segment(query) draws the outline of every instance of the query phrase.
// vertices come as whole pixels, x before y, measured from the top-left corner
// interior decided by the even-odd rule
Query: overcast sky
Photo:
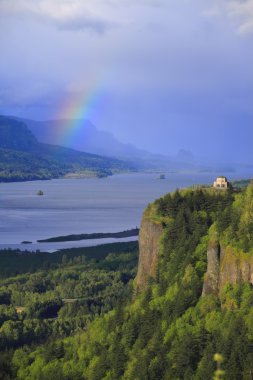
[[[76,112],[66,112],[69,104],[78,104],[83,99],[85,114],[99,129],[110,131],[120,140],[156,152],[174,154],[180,149],[190,149],[197,155],[214,155],[223,160],[227,157],[231,160],[253,163],[253,0],[76,0],[0,0],[0,44],[1,48],[0,71],[0,112],[40,120],[71,116],[76,117]]]

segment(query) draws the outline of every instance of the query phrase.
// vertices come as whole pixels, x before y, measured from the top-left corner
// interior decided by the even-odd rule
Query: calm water
[[[177,188],[184,187],[199,183],[211,183],[217,175],[212,173],[180,174],[168,173],[165,180],[157,180],[157,174],[124,174],[102,179],[61,179],[55,180],[4,184],[0,184],[0,248],[7,247],[29,249],[53,250],[58,248],[90,245],[105,242],[116,241],[112,239],[94,241],[42,244],[19,246],[22,241],[31,241],[35,243],[37,240],[62,235],[98,232],[114,232],[133,228],[140,225],[141,215],[147,204],[162,195]],[[248,178],[251,173],[234,173],[227,175],[229,179],[242,178]],[[37,196],[37,192],[40,188],[44,192],[44,196]]]

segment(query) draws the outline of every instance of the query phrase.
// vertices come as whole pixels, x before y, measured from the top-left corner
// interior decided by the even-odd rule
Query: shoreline
[[[11,250],[9,251],[17,250],[21,252],[28,253],[35,253],[33,254],[42,253],[55,253],[59,251],[67,249],[67,250],[72,249],[79,249],[83,248],[84,249],[98,246],[103,245],[107,245],[119,243],[138,242],[138,236],[131,236],[133,237],[121,238],[116,239],[114,238],[92,239],[84,240],[59,242],[23,244],[19,243],[13,244],[0,244],[0,252],[6,250]]]
[[[118,232],[110,233],[93,233],[79,234],[75,234],[60,236],[44,239],[37,240],[37,243],[50,243],[63,242],[67,242],[85,240],[103,239],[110,238],[118,239],[138,236],[139,234],[139,228],[136,227],[136,228],[128,230]],[[30,244],[30,242],[25,242],[25,241],[20,244]]]

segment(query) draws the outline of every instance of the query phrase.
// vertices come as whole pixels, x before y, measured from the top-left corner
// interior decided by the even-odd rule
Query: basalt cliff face
[[[161,259],[161,269],[159,265],[159,281],[164,287],[174,281],[181,286],[185,284],[181,281],[187,273],[187,269],[190,265],[198,277],[200,295],[202,290],[202,297],[210,294],[219,296],[226,284],[234,285],[242,283],[249,283],[253,285],[253,183],[245,191],[221,192],[214,189],[195,190],[187,189],[168,194],[149,205],[144,213],[139,234],[139,247],[140,251],[137,275],[135,281],[138,290],[144,289],[148,282],[149,278],[156,278],[158,265]]]
[[[147,283],[150,277],[155,277],[158,260],[159,255],[160,241],[161,236],[163,231],[162,223],[157,223],[148,218],[148,216],[144,213],[142,220],[139,236],[139,250],[140,252],[139,257],[138,270],[136,278],[136,284],[138,289],[143,289]]]
[[[253,284],[253,257],[244,253],[235,252],[232,247],[224,247],[217,241],[213,241],[212,238],[209,242],[207,252],[207,270],[204,277],[202,296],[210,295],[210,294],[218,296],[225,285],[230,284],[250,283]],[[163,231],[162,224],[153,221],[144,214],[141,225],[139,237],[139,257],[138,270],[136,278],[136,285],[139,290],[144,289],[147,283],[149,278],[154,278],[156,275],[156,271],[159,258],[160,242]]]
[[[235,252],[232,247],[223,247],[217,242],[210,241],[207,251],[207,258],[208,264],[207,271],[204,278],[203,292],[202,293],[203,296],[211,294],[218,296],[226,284],[231,284],[249,283],[253,284],[253,257],[244,253]]]
[[[242,252],[241,253],[235,252],[231,246],[223,247],[218,241],[210,239],[207,250],[207,270],[204,277],[202,296],[210,295],[210,294],[218,296],[225,285],[230,284],[251,283],[253,286],[253,257]],[[163,232],[163,228],[162,224],[154,221],[144,214],[141,225],[139,237],[139,257],[138,270],[136,278],[136,285],[139,290],[144,289],[148,282],[149,278],[155,278],[159,258],[160,242]]]
[[[217,295],[218,293],[219,285],[220,263],[220,256],[221,252],[219,243],[215,241],[213,242],[210,241],[208,246],[207,253],[207,271],[205,275],[202,295],[214,294]]]

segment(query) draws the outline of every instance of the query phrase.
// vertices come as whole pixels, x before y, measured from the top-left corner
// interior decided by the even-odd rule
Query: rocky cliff
[[[235,251],[231,246],[223,247],[216,239],[210,239],[207,251],[207,270],[205,275],[202,294],[203,296],[211,294],[218,296],[220,292],[226,284],[238,284],[243,282],[247,282],[253,284],[253,256],[240,252]],[[149,218],[146,214],[144,214],[141,225],[139,237],[139,259],[137,276],[135,281],[138,289],[144,289],[150,277],[154,278],[156,274],[156,270],[159,257],[160,241],[163,231],[162,224]]]
[[[158,222],[153,221],[145,212],[144,214],[141,225],[139,236],[139,257],[138,270],[136,278],[136,284],[138,289],[143,289],[147,283],[148,279],[151,277],[155,277],[158,259],[159,254],[160,240],[163,230],[162,224]]]
[[[186,189],[167,194],[148,206],[144,214],[141,225],[139,239],[139,245],[140,251],[137,277],[135,281],[138,289],[144,289],[150,277],[156,277],[160,249],[161,249],[162,271],[159,270],[159,279],[163,284],[170,283],[175,278],[183,277],[190,262],[199,277],[199,288],[204,296],[210,294],[219,295],[226,284],[253,283],[253,184],[243,191],[233,191],[222,192],[215,189]],[[207,249],[207,262],[204,256]],[[203,276],[205,281],[202,286]]]
[[[247,282],[253,284],[253,257],[249,254],[235,251],[231,246],[223,247],[218,242],[210,241],[207,251],[207,258],[208,264],[207,271],[205,275],[202,295],[204,296],[210,294],[219,295],[226,284],[234,284],[245,283]]]
[[[220,246],[218,242],[216,241],[210,241],[208,246],[207,253],[207,271],[204,278],[203,292],[202,293],[204,297],[204,295],[213,294],[218,295],[219,285],[220,263]]]

